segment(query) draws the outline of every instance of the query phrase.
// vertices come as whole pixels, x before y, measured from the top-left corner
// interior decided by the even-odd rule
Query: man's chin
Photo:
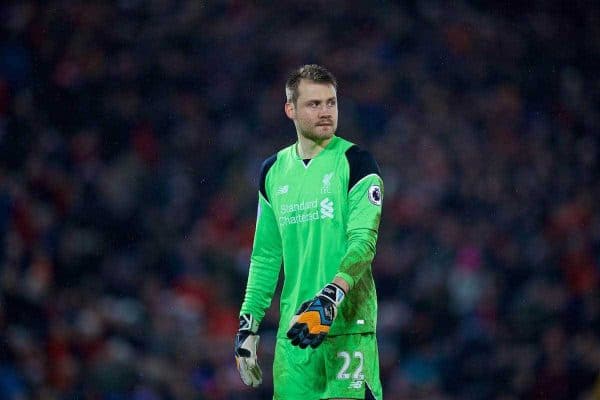
[[[327,126],[317,126],[317,129],[315,133],[318,136],[323,139],[327,139],[332,137],[335,133],[335,127],[330,125],[325,125]]]
[[[315,139],[317,139],[319,141],[324,141],[332,138],[333,137],[335,132],[332,130],[325,132],[320,132],[315,135],[316,136]]]
[[[318,129],[315,131],[302,133],[303,136],[308,139],[315,142],[321,142],[330,139],[334,136],[335,132],[335,130],[331,128],[324,130]]]

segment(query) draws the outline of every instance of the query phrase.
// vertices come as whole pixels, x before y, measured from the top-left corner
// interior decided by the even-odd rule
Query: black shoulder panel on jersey
[[[260,185],[259,189],[260,191],[267,201],[270,201],[266,193],[265,183],[267,174],[269,170],[275,162],[277,159],[277,153],[268,158],[264,161],[261,167],[260,176]]]
[[[374,174],[381,175],[380,172],[379,166],[369,152],[355,145],[354,145],[348,149],[345,154],[349,164],[349,174],[350,176],[348,186],[348,191],[361,179],[370,174]]]

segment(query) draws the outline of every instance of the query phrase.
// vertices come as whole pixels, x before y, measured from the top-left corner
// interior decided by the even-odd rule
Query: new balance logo
[[[356,389],[360,389],[362,387],[363,381],[359,380],[354,380],[356,381],[352,381],[349,385],[348,388]]]
[[[320,207],[321,219],[329,218],[333,218],[334,209],[333,205],[334,206],[333,202],[328,198],[324,198],[320,203]]]
[[[281,186],[276,190],[277,195],[282,195],[288,193],[289,189],[289,185],[283,185],[285,186]]]

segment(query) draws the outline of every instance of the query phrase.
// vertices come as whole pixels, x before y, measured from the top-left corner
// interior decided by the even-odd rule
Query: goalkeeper
[[[257,363],[258,327],[273,297],[282,263],[285,277],[281,294],[279,326],[277,336],[273,369],[274,400],[363,399],[382,399],[376,337],[377,301],[371,266],[374,257],[382,204],[382,182],[378,166],[369,153],[336,135],[338,115],[336,79],[329,71],[319,65],[306,65],[294,71],[287,79],[285,113],[294,123],[298,142],[281,150],[264,162],[261,170],[256,229],[244,301],[240,313],[240,327],[235,339],[235,355],[237,367],[245,384],[255,387],[262,383],[262,373]]]

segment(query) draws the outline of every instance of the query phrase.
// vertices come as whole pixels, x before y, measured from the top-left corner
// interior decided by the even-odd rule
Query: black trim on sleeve
[[[261,167],[260,176],[260,184],[259,189],[262,194],[267,201],[270,201],[267,195],[265,185],[266,177],[269,170],[275,162],[277,159],[277,154],[274,154],[268,158],[264,161]]]
[[[345,154],[349,164],[349,174],[348,191],[361,179],[370,174],[374,174],[381,175],[379,167],[375,160],[367,150],[362,150],[359,146],[354,145],[348,149]]]

